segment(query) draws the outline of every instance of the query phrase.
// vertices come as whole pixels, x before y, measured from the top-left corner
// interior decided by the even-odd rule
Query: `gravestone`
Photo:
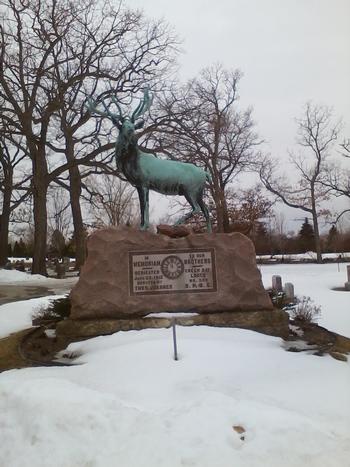
[[[295,297],[294,290],[294,285],[291,283],[285,283],[284,290],[285,295],[286,299],[293,301]]]
[[[273,275],[272,278],[272,289],[277,292],[282,292],[283,290],[282,284],[282,280],[281,276],[277,275]]]
[[[70,264],[70,258],[68,257],[63,257],[62,263],[63,263],[65,270],[65,272],[69,272]]]
[[[345,282],[345,290],[346,290],[350,291],[350,265],[348,265],[347,268],[347,282]]]

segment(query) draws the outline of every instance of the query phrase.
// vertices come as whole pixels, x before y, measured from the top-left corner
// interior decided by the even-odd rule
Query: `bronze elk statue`
[[[208,210],[203,200],[203,194],[206,182],[210,180],[210,174],[193,164],[158,158],[154,154],[143,152],[138,145],[135,131],[143,127],[144,122],[140,117],[151,108],[152,100],[147,88],[139,104],[130,116],[124,116],[115,94],[108,94],[95,100],[89,97],[87,105],[90,112],[109,118],[118,129],[119,133],[116,144],[115,153],[118,170],[124,175],[125,179],[135,187],[139,195],[141,218],[141,230],[147,230],[149,226],[149,189],[165,195],[180,195],[185,197],[193,210],[178,220],[176,224],[183,223],[197,213],[202,212],[205,218],[208,232],[211,232],[211,224]],[[110,109],[113,104],[117,112],[112,112]],[[110,99],[109,104],[106,103],[106,99]],[[102,104],[103,109],[99,108]]]

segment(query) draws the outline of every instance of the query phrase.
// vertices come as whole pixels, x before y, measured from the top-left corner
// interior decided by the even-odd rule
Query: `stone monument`
[[[58,332],[67,335],[85,337],[111,333],[121,330],[140,329],[152,327],[171,327],[172,316],[176,316],[176,323],[182,325],[207,325],[244,328],[278,336],[288,336],[288,315],[283,311],[274,309],[268,295],[263,286],[260,273],[256,266],[254,246],[250,240],[240,233],[222,234],[193,234],[180,238],[171,238],[165,235],[145,232],[126,227],[118,229],[109,228],[93,232],[88,241],[88,256],[78,282],[71,292],[71,318],[59,323]]]
[[[96,231],[89,239],[87,261],[81,272],[80,280],[71,292],[72,306],[71,316],[78,319],[103,318],[122,318],[126,316],[144,316],[150,313],[171,312],[189,312],[206,313],[236,310],[243,311],[272,310],[272,304],[262,285],[261,276],[256,266],[254,246],[250,240],[240,233],[224,234],[195,234],[182,238],[172,239],[166,236],[136,230],[125,227],[120,229],[108,229]]]
[[[124,176],[138,190],[141,215],[141,231],[126,227],[118,229],[111,228],[93,232],[88,241],[88,256],[77,283],[70,295],[72,308],[70,319],[59,323],[58,332],[71,335],[86,336],[111,333],[118,330],[139,329],[149,327],[167,327],[171,325],[173,313],[182,313],[176,319],[178,324],[187,325],[201,324],[238,327],[258,330],[269,334],[282,336],[288,334],[288,316],[284,311],[274,309],[270,299],[262,284],[260,273],[256,265],[254,246],[250,240],[240,233],[212,234],[208,210],[203,201],[203,192],[206,181],[210,180],[209,174],[192,164],[159,159],[152,154],[145,153],[138,147],[135,131],[143,126],[143,120],[136,120],[149,109],[152,101],[147,89],[140,103],[131,116],[123,116],[115,95],[103,94],[96,101],[89,99],[89,110],[112,120],[119,130],[116,151],[117,166]],[[149,188],[164,194],[183,194],[193,209],[175,224],[181,224],[198,212],[202,212],[206,221],[207,233],[190,235],[186,232],[181,236],[179,227],[171,233],[163,226],[158,230],[167,234],[147,232],[149,226],[148,209],[148,196]],[[118,112],[111,112],[111,103],[115,106]],[[106,103],[107,96],[112,102]],[[169,313],[165,318],[161,313]],[[100,104],[105,110],[99,109]]]

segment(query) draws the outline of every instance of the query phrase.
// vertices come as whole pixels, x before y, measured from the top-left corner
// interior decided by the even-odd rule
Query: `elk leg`
[[[184,222],[194,216],[194,214],[201,212],[201,209],[194,197],[193,198],[191,194],[185,193],[184,194],[184,195],[186,199],[192,207],[192,211],[188,213],[176,221],[175,225],[183,224]]]
[[[143,188],[145,203],[144,222],[144,228],[146,231],[149,227],[149,189],[147,188]]]
[[[147,230],[149,227],[149,188],[139,187],[137,189],[139,197],[140,205],[141,220],[141,224],[140,226],[141,230]]]
[[[140,226],[141,230],[145,230],[145,200],[144,191],[142,187],[137,187],[138,196],[139,196],[140,211],[141,221]]]
[[[210,220],[209,211],[205,203],[204,202],[202,192],[197,198],[198,205],[200,206],[202,212],[203,212],[206,222],[207,228],[207,232],[210,233],[212,232],[211,222]]]

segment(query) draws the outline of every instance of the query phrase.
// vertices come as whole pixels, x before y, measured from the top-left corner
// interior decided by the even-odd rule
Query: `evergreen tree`
[[[13,248],[13,257],[21,258],[27,256],[27,250],[26,245],[22,238],[20,238],[20,242],[16,241]]]
[[[22,257],[26,257],[27,255],[27,250],[26,245],[22,238],[20,238],[19,245],[19,256]]]
[[[326,242],[326,251],[329,252],[336,252],[337,250],[337,243],[339,236],[338,230],[337,229],[335,225],[333,225],[329,230]]]
[[[258,222],[256,226],[256,229],[252,238],[256,250],[256,254],[261,255],[263,255],[270,254],[271,250],[271,239],[269,234],[268,233],[266,225],[264,222]]]
[[[313,227],[309,222],[308,218],[305,218],[305,219],[298,234],[300,247],[302,252],[313,251],[315,250],[315,236]]]
[[[20,250],[18,241],[15,241],[13,249],[13,257],[20,257]]]

